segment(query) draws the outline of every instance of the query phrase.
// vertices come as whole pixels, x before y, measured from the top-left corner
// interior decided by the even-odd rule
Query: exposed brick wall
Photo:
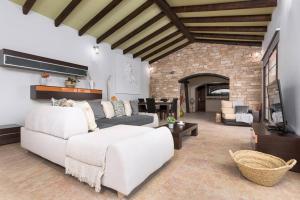
[[[180,84],[178,80],[190,75],[200,73],[213,73],[225,76],[230,78],[230,100],[242,100],[254,109],[261,104],[261,87],[262,83],[261,72],[261,47],[256,47],[236,46],[230,45],[214,44],[194,43],[152,64],[150,90],[151,95],[157,97],[179,97],[180,89]],[[175,73],[169,73],[173,71]]]

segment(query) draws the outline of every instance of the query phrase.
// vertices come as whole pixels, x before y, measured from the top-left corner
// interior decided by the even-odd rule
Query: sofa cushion
[[[88,103],[87,101],[83,101],[81,102],[76,102],[74,106],[75,107],[77,107],[81,109],[85,115],[89,130],[93,131],[97,128],[97,124],[95,122],[95,117],[93,111],[91,107]]]
[[[222,106],[221,111],[222,109],[222,113],[229,114],[235,114],[235,112],[234,108],[223,108]]]
[[[229,120],[235,120],[236,119],[236,115],[234,114],[229,114],[223,113],[222,116],[224,119]]]
[[[131,116],[132,114],[132,109],[129,101],[123,101],[124,106],[125,110],[125,113],[127,116]]]
[[[110,118],[109,119],[115,116],[115,114],[113,106],[111,102],[109,101],[101,101],[101,106],[102,104],[103,108],[106,118]]]
[[[138,106],[138,101],[136,100],[131,100],[130,103],[132,110],[132,115],[137,115],[139,111]]]
[[[124,116],[125,114],[125,110],[124,105],[122,101],[112,101],[113,109],[114,107],[115,116],[120,117],[120,116]]]
[[[232,108],[233,106],[233,102],[231,101],[222,100],[221,102],[222,108]]]
[[[235,113],[248,113],[248,109],[249,110],[248,106],[235,106]]]
[[[143,115],[131,115],[133,116],[128,116],[114,117],[110,119],[105,118],[103,119],[97,120],[96,122],[99,128],[101,128],[102,124],[106,124],[117,125],[121,124],[128,125],[142,126],[143,125],[152,123],[154,121],[154,117],[153,116]]]
[[[94,113],[95,119],[97,120],[103,118],[105,118],[105,114],[103,110],[103,108],[101,104],[101,99],[96,99],[98,100],[92,100],[88,101],[89,105],[90,105]]]

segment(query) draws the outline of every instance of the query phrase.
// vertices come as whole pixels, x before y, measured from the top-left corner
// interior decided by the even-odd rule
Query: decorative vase
[[[174,128],[174,124],[170,124],[172,123],[168,124],[168,126],[171,130],[172,129]]]
[[[46,87],[47,84],[47,80],[48,82],[47,78],[45,78],[41,77],[40,80],[40,85],[45,85]]]
[[[94,89],[95,84],[96,83],[92,80],[89,81],[90,89]]]
[[[66,79],[65,84],[65,86],[69,88],[75,88],[76,84],[76,82],[68,81]]]

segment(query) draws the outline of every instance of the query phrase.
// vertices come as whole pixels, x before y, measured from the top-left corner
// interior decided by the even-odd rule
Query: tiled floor
[[[264,200],[269,199],[273,200],[280,199],[300,199],[300,174],[289,172],[282,182],[273,187],[265,187],[257,185],[244,179],[234,165],[228,153],[229,149],[235,150],[251,148],[250,139],[250,128],[240,127],[231,127],[214,123],[213,115],[201,113],[203,114],[192,114],[186,117],[185,120],[199,123],[199,135],[196,137],[187,137],[184,141],[183,148],[175,153],[175,157],[160,170],[152,176],[129,196],[130,199],[143,200],[166,200],[170,199],[195,200],[215,199],[219,200],[226,199],[230,200],[241,199],[260,199]],[[0,147],[0,200],[52,200],[56,199],[71,200],[116,199],[116,192],[104,187],[100,194],[95,193],[93,189],[71,177],[64,175],[64,169],[30,153],[26,152],[20,148],[19,144],[13,144]]]

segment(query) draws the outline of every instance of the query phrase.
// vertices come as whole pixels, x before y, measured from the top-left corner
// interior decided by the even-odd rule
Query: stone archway
[[[189,113],[190,113],[190,98],[191,94],[189,94],[189,90],[188,90],[190,82],[190,80],[195,80],[195,79],[203,77],[204,78],[210,77],[223,79],[229,82],[230,80],[230,78],[226,76],[214,73],[195,73],[197,74],[193,74],[180,79],[178,82],[184,85],[183,89],[184,89],[185,102],[186,112]]]

